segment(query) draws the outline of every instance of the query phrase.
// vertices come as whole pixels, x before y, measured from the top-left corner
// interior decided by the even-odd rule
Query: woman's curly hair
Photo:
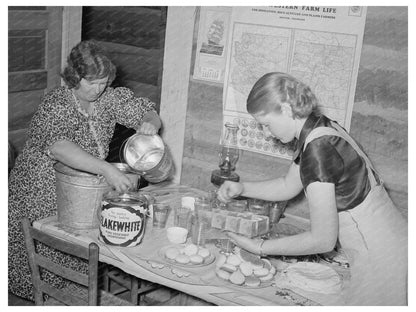
[[[94,40],[86,40],[79,43],[72,49],[67,60],[67,66],[61,75],[65,82],[69,88],[78,88],[81,79],[92,80],[100,79],[108,77],[107,85],[111,85],[116,75],[116,68],[108,56],[105,50]]]
[[[277,112],[281,112],[281,104],[286,103],[290,104],[294,117],[305,118],[318,109],[318,101],[316,97],[308,86],[292,76],[291,75],[279,72],[272,72],[264,75],[255,83],[251,90],[247,99],[247,111],[251,114],[267,114],[273,111]]]

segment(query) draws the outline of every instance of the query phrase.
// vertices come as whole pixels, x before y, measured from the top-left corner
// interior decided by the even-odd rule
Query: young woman
[[[31,279],[20,221],[25,215],[32,221],[57,214],[54,164],[58,161],[77,169],[104,176],[109,184],[119,191],[124,191],[133,186],[128,177],[111,164],[105,161],[116,122],[146,134],[156,134],[161,126],[161,122],[156,112],[154,103],[145,98],[135,97],[132,91],[126,88],[111,88],[110,86],[115,77],[116,69],[102,48],[95,41],[83,41],[73,48],[68,58],[68,64],[62,75],[66,85],[55,89],[46,94],[32,119],[29,131],[29,136],[22,153],[18,156],[9,178],[8,244],[9,252],[9,291],[24,298],[33,299]],[[52,250],[48,250],[52,257],[62,259],[74,267],[83,267],[73,259],[69,260]]]
[[[310,230],[299,234],[265,241],[247,238],[233,233],[228,233],[232,240],[241,247],[254,253],[268,255],[303,255],[329,252],[334,249],[337,239],[348,258],[351,271],[351,280],[344,290],[345,302],[349,305],[407,305],[407,223],[390,199],[379,176],[371,164],[367,156],[346,131],[335,122],[317,112],[317,99],[308,86],[288,74],[273,72],[265,75],[256,82],[247,98],[247,110],[263,128],[265,135],[274,137],[286,143],[298,138],[298,147],[286,176],[266,181],[237,183],[226,181],[218,190],[218,198],[225,202],[239,195],[273,201],[281,201],[291,199],[303,190],[306,195],[310,212]]]

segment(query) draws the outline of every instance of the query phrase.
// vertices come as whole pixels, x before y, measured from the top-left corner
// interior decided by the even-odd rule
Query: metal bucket
[[[101,207],[103,194],[109,191],[111,188],[107,183],[104,177],[81,171],[75,169],[58,162],[54,166],[56,178],[57,210],[58,222],[75,229],[91,229],[98,228],[99,224],[98,213]]]
[[[158,183],[168,179],[171,175],[173,171],[173,164],[172,159],[166,145],[164,143],[160,136],[156,135],[151,135],[135,134],[129,138],[123,143],[121,159],[131,167],[133,171],[138,173],[149,182],[154,183]]]
[[[146,197],[135,193],[124,193],[110,192],[104,195],[100,215],[100,233],[99,240],[105,243],[114,246],[129,247],[136,246],[141,242],[145,232],[147,213],[148,215],[148,205]]]

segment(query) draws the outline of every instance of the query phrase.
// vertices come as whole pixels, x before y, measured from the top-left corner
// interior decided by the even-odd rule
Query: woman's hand
[[[241,195],[244,190],[244,187],[242,183],[229,181],[225,181],[220,187],[217,193],[217,198],[222,202],[227,202],[231,200],[231,199],[240,195]]]
[[[147,135],[153,135],[157,134],[157,133],[159,129],[153,124],[149,122],[143,122],[137,130],[136,132],[139,133]]]
[[[123,192],[123,193],[134,187],[133,182],[123,173],[115,167],[110,164],[106,167],[104,175],[108,184],[115,188],[115,190],[119,192]]]
[[[242,248],[250,252],[255,254],[259,254],[260,252],[260,248],[261,240],[257,240],[248,238],[244,236],[236,234],[231,232],[227,232],[227,234],[230,238],[233,243]]]
[[[158,133],[158,132],[161,127],[161,121],[159,116],[156,112],[152,111],[148,111],[144,117],[140,126],[137,130],[136,128],[137,133],[141,133],[147,135],[153,135]]]

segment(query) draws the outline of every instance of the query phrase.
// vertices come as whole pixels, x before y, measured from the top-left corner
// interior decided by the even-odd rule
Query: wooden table
[[[294,305],[300,303],[289,296],[276,294],[277,289],[271,285],[261,288],[248,288],[241,286],[236,286],[215,276],[215,261],[209,265],[193,268],[178,267],[164,260],[160,253],[160,249],[170,244],[166,237],[166,229],[157,229],[152,227],[152,220],[148,219],[144,238],[139,245],[132,247],[117,247],[104,244],[98,239],[99,233],[98,229],[88,230],[74,230],[58,223],[56,215],[34,222],[34,227],[60,238],[86,246],[93,241],[100,246],[100,261],[117,267],[130,274],[142,279],[169,287],[199,298],[216,305],[266,306],[275,305]],[[158,201],[168,201],[172,208],[180,205],[181,197],[200,195],[205,193],[199,190],[180,185],[166,184],[148,186],[145,190],[154,192]],[[219,250],[213,245],[206,245],[217,258]],[[172,224],[173,218],[171,212],[166,228]],[[313,305],[312,301],[304,299],[304,304]],[[295,217],[291,222],[298,222]],[[187,276],[181,276],[184,272]],[[286,221],[291,219],[286,217]]]

